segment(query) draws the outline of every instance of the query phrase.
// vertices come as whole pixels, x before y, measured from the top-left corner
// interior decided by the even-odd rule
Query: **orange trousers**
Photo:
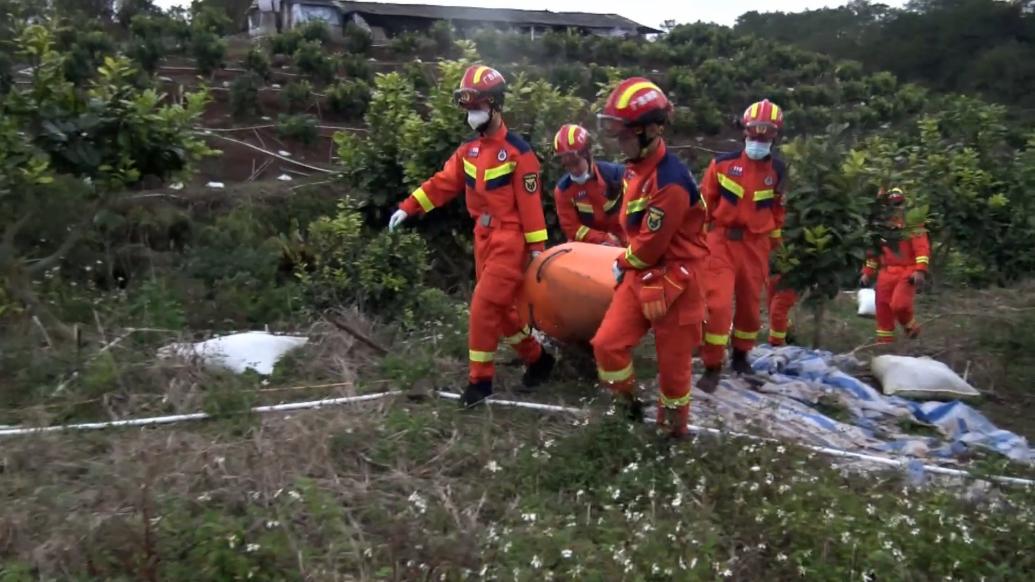
[[[767,291],[769,322],[769,344],[773,346],[781,346],[786,344],[786,339],[790,324],[790,311],[798,300],[798,294],[792,289],[780,288],[780,275],[775,275],[770,278]]]
[[[760,302],[768,277],[771,242],[768,234],[754,234],[745,232],[740,240],[731,240],[727,228],[716,227],[708,233],[708,246],[711,253],[707,261],[707,318],[704,329],[704,345],[701,351],[702,360],[707,368],[716,368],[722,365],[730,335],[732,323],[733,348],[746,351],[753,349],[760,327]]]
[[[539,360],[543,348],[531,335],[531,331],[526,322],[522,321],[516,306],[516,301],[523,278],[527,255],[524,236],[519,227],[498,226],[484,227],[479,224],[475,230],[474,250],[477,281],[470,307],[469,330],[469,379],[472,383],[482,380],[492,380],[495,371],[493,362],[496,350],[501,339],[512,347],[527,365]]]
[[[890,343],[894,341],[896,320],[909,332],[916,328],[914,309],[915,286],[909,279],[915,270],[913,266],[888,266],[878,272],[875,289],[876,309],[876,334],[878,343]]]
[[[692,276],[686,281],[685,289],[673,302],[666,313],[652,322],[644,314],[640,294],[644,271],[628,271],[619,285],[597,332],[591,341],[601,383],[615,392],[631,394],[636,386],[632,358],[632,350],[649,330],[654,329],[660,392],[658,403],[660,420],[663,409],[675,410],[684,431],[688,415],[692,375],[692,355],[701,340],[704,305],[699,274],[686,265]]]

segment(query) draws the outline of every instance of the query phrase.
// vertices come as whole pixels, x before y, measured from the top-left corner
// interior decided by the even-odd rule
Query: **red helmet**
[[[616,124],[620,127],[642,126],[651,123],[665,123],[673,107],[665,94],[657,85],[643,77],[634,77],[622,81],[611,93],[602,112],[598,116],[598,121],[605,129],[609,127],[614,132]]]
[[[562,156],[566,154],[574,154],[583,155],[589,152],[590,144],[590,133],[584,128],[575,124],[564,124],[558,131],[555,136],[554,143],[554,148],[558,156]]]
[[[783,129],[783,113],[781,108],[767,99],[765,99],[749,106],[744,112],[742,118],[742,125],[748,133],[756,136],[774,138]]]
[[[905,196],[903,190],[897,187],[895,187],[889,190],[887,194],[887,201],[893,205],[899,205],[904,204],[905,200]]]
[[[482,65],[472,65],[465,72],[461,79],[459,87],[454,93],[454,98],[460,107],[469,108],[479,106],[483,103],[487,102],[496,107],[502,106],[506,82],[502,74],[498,71],[490,67]]]

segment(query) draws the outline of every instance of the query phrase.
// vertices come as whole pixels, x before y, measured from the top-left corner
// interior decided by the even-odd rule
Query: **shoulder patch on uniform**
[[[691,206],[696,205],[700,197],[697,185],[691,173],[684,163],[671,153],[666,153],[657,167],[657,188],[660,189],[668,185],[676,185],[684,189],[689,193]]]
[[[505,140],[522,154],[526,153],[532,150],[531,146],[519,135],[512,131],[508,130],[506,135]]]
[[[539,189],[539,175],[536,173],[531,173],[523,175],[523,183],[525,191],[531,194],[536,193]]]
[[[650,206],[647,211],[646,220],[646,224],[649,231],[656,232],[660,230],[662,226],[665,213],[663,209],[654,206]]]
[[[743,150],[737,150],[735,151],[718,154],[714,159],[715,162],[721,162],[728,161],[740,158]]]
[[[567,190],[573,182],[571,178],[570,174],[565,174],[558,182],[556,188],[562,191]]]

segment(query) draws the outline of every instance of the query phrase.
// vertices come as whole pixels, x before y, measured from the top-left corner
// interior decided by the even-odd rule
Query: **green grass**
[[[73,578],[193,580],[218,579],[298,580],[343,578],[378,579],[658,580],[771,579],[851,580],[872,572],[889,579],[1022,579],[1035,565],[1029,546],[1035,530],[1035,492],[994,488],[966,501],[963,487],[946,484],[911,490],[896,473],[846,474],[832,467],[830,459],[792,446],[703,437],[672,444],[612,416],[602,407],[587,421],[493,408],[461,413],[450,403],[405,404],[401,401],[271,418],[239,432],[224,429],[221,421],[150,431],[61,436],[5,441],[5,477],[0,486],[5,503],[0,541],[3,580]]]

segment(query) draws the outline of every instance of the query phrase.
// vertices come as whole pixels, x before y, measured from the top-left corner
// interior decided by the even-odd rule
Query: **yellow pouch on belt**
[[[665,269],[654,269],[646,273],[641,279],[641,284],[639,296],[644,316],[650,321],[655,321],[666,315],[669,309],[686,289],[686,283],[690,275],[685,267],[680,267],[670,272]]]

